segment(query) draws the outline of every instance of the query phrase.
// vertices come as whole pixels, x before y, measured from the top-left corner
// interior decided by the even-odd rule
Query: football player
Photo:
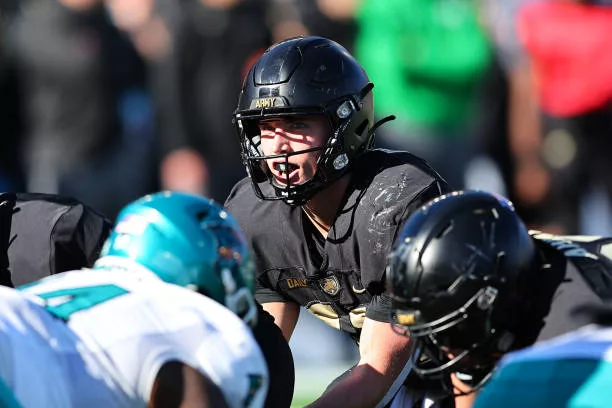
[[[258,316],[252,294],[254,270],[246,241],[233,217],[213,201],[188,194],[163,192],[142,198],[124,208],[92,269],[61,273],[15,289],[0,288],[0,377],[17,402],[24,407],[60,406],[65,407],[172,406],[263,407],[268,386],[268,373],[265,360],[249,328]]]
[[[404,225],[388,261],[388,276],[393,308],[392,325],[395,331],[411,338],[415,351],[412,356],[413,372],[421,376],[419,388],[427,391],[420,393],[415,404],[446,406],[471,406],[476,392],[486,383],[500,357],[507,353],[576,329],[583,324],[569,315],[573,308],[584,303],[601,304],[603,300],[612,298],[612,239],[599,237],[567,237],[528,231],[508,200],[483,191],[459,191],[435,199],[415,213]]]
[[[392,152],[373,148],[374,132],[386,119],[375,123],[373,86],[364,70],[344,47],[326,38],[311,36],[288,39],[272,46],[255,62],[245,79],[234,118],[241,144],[242,156],[249,176],[236,184],[226,202],[226,207],[236,216],[251,244],[257,269],[256,296],[289,339],[295,327],[301,305],[333,327],[351,335],[359,342],[360,359],[357,365],[334,383],[312,406],[347,407],[367,407],[389,402],[403,381],[402,371],[408,358],[407,339],[395,334],[389,326],[390,298],[385,294],[384,275],[386,258],[403,220],[429,200],[447,191],[446,182],[422,160],[406,152]]]

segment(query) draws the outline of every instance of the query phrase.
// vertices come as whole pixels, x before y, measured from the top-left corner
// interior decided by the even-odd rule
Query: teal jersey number
[[[38,294],[36,295],[45,300],[45,308],[54,315],[64,320],[68,320],[72,314],[82,310],[87,309],[104,302],[130,292],[116,285],[109,284],[103,285],[73,288],[64,289]]]

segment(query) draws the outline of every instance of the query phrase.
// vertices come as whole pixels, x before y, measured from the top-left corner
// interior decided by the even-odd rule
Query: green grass
[[[293,401],[290,408],[302,408],[320,396],[332,380],[349,368],[353,364],[347,363],[343,365],[336,364],[332,365],[310,365],[296,364],[295,385]]]
[[[318,395],[314,394],[308,397],[296,398],[294,397],[293,402],[292,400],[291,408],[303,408],[317,398]]]

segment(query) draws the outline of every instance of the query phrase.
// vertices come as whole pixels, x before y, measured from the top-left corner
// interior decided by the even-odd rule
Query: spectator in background
[[[610,172],[606,153],[612,148],[609,137],[612,127],[609,105],[612,80],[608,55],[612,36],[612,11],[589,1],[556,1],[513,0],[503,2],[487,1],[484,15],[508,80],[509,150],[512,162],[512,182],[510,194],[517,206],[517,210],[531,227],[559,233],[589,233],[579,219],[580,208],[593,189],[603,189],[610,196],[612,189],[604,175]],[[610,233],[604,228],[597,233]]]
[[[202,154],[193,148],[187,135],[186,126],[187,114],[182,102],[181,93],[182,67],[180,61],[181,43],[185,22],[183,4],[172,0],[107,0],[107,5],[118,28],[127,34],[146,65],[148,84],[156,111],[157,157],[160,163],[159,172],[159,181],[163,189],[182,191],[206,196],[208,188],[208,169]]]
[[[19,11],[22,5],[29,0],[0,0],[0,20],[4,25],[6,22],[6,20],[11,20]]]
[[[553,206],[559,211],[557,219],[563,230],[569,233],[585,233],[586,223],[580,220],[580,208],[586,204],[586,197],[599,190],[612,202],[612,182],[608,176],[612,169],[608,154],[612,149],[612,58],[609,51],[612,47],[612,8],[597,5],[597,1],[571,2],[549,1],[524,5],[518,16],[518,31],[521,41],[530,60],[534,81],[534,91],[544,119],[544,128],[539,157],[551,173],[552,187],[550,196],[553,203],[546,204],[547,208]],[[599,222],[598,234],[608,234],[612,232],[612,225]],[[609,205],[605,212],[610,211]]]
[[[178,79],[178,94],[185,127],[186,143],[169,150],[162,165],[163,182],[189,189],[190,182],[184,182],[173,176],[179,174],[171,168],[178,164],[190,169],[195,181],[204,180],[209,197],[223,202],[234,183],[245,175],[239,152],[239,143],[230,119],[235,108],[236,96],[239,92],[243,77],[252,59],[268,46],[271,40],[267,17],[269,2],[264,0],[184,0],[180,4],[181,20],[176,32],[175,54],[177,59]]]
[[[517,207],[517,211],[531,227],[557,232],[561,232],[561,228],[552,221],[555,217],[549,209],[545,212],[542,204],[549,192],[551,182],[549,173],[540,158],[542,124],[533,87],[533,78],[529,61],[520,42],[516,27],[516,17],[521,7],[530,0],[512,0],[501,2],[491,0],[484,2],[482,10],[483,19],[495,48],[495,52],[507,82],[507,131],[503,134],[507,136],[508,172],[508,193]]]
[[[411,0],[364,0],[358,12],[359,29],[356,40],[355,52],[376,85],[378,114],[382,116],[395,113],[398,119],[378,133],[376,145],[409,151],[428,160],[453,188],[461,188],[464,184],[463,176],[465,168],[475,149],[470,136],[476,92],[489,65],[490,56],[489,43],[477,20],[477,11],[473,2],[468,0],[427,2]]]
[[[145,65],[128,38],[117,29],[100,0],[59,0],[28,3],[17,18],[11,34],[11,51],[23,80],[24,118],[26,126],[25,152],[26,188],[30,191],[56,193],[76,197],[112,218],[123,205],[153,189],[155,182],[153,153],[154,137],[154,114],[147,89]]]
[[[7,20],[0,17],[0,136],[0,191],[9,191],[20,190],[24,189],[23,168],[19,152],[22,140],[23,125],[19,105],[20,96],[18,82],[18,74],[13,63],[6,55],[6,30]],[[6,10],[2,7],[2,16]]]
[[[357,24],[355,16],[361,0],[290,0],[298,12],[301,20],[308,33],[328,38],[342,44],[352,53],[353,47],[357,30]]]

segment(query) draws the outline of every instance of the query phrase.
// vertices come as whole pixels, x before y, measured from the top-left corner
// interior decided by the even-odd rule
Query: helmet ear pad
[[[351,116],[344,120],[335,116],[329,119],[332,124],[333,133],[328,140],[327,147],[322,156],[323,160],[321,164],[321,176],[326,179],[337,179],[338,175],[334,176],[330,175],[341,170],[338,164],[339,159],[343,154],[347,163],[346,170],[360,156],[368,150],[372,148],[374,140],[373,95],[371,91],[373,85],[370,83],[363,89],[368,92],[363,98],[351,98],[347,99],[342,103],[351,105],[353,111]],[[337,112],[340,107],[328,110],[328,112]]]
[[[370,83],[363,91],[367,92],[364,96],[360,98],[358,109],[352,121],[351,126],[346,132],[349,136],[344,148],[348,152],[353,152],[357,156],[369,149],[373,146],[374,138],[374,119],[373,115],[374,109],[374,99],[372,91],[373,85]]]

